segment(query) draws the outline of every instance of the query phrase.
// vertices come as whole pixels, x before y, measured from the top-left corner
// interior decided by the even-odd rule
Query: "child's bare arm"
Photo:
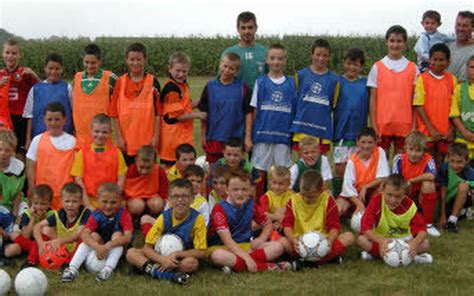
[[[105,246],[104,245],[97,241],[92,237],[92,231],[89,229],[88,228],[84,228],[80,235],[82,241],[91,247],[97,250],[97,248],[101,247]]]
[[[175,253],[174,252],[174,256],[179,259],[182,259],[188,257],[193,257],[197,259],[203,259],[205,256],[205,252],[202,250],[195,249],[191,249],[189,250],[180,251]]]
[[[35,217],[33,213],[32,212],[32,216],[29,222],[26,226],[22,227],[21,231],[21,235],[25,237],[25,238],[29,238],[32,237],[33,233],[33,229],[35,224]]]
[[[177,120],[181,121],[197,119],[205,120],[207,118],[207,114],[208,113],[199,111],[196,111],[192,112],[186,113],[178,117],[177,116]]]
[[[452,121],[457,130],[459,130],[465,138],[469,141],[474,142],[474,133],[468,130],[460,119],[459,117],[455,117]]]
[[[117,147],[123,152],[126,152],[126,143],[121,131],[119,122],[118,118],[114,118],[112,119],[116,136],[117,143]]]
[[[159,144],[159,132],[160,122],[160,118],[157,114],[157,116],[155,116],[154,128],[154,132],[150,143],[153,147],[157,148]]]
[[[433,181],[435,180],[435,176],[431,173],[424,173],[420,175],[411,179],[407,180],[410,184],[416,183],[420,183],[426,181]]]
[[[207,120],[201,120],[201,139],[202,145],[204,148],[206,144],[206,140],[207,124]]]
[[[377,243],[379,246],[379,248],[381,256],[385,256],[384,255],[387,249],[388,241],[384,238],[376,234],[375,233],[373,230],[368,230],[363,234],[373,243]]]
[[[32,123],[32,119],[30,118],[28,119],[27,120],[27,126],[26,135],[25,144],[25,148],[28,149],[30,145],[32,138],[31,140]]]
[[[220,238],[223,243],[228,249],[231,252],[237,256],[241,257],[242,258],[247,262],[250,260],[254,262],[255,265],[255,263],[248,253],[246,252],[233,240],[229,230],[225,229],[218,232],[218,234]]]
[[[339,235],[340,231],[336,229],[331,229],[328,234],[328,237],[327,238],[331,246],[332,246],[333,242],[336,240]]]
[[[371,87],[370,90],[369,112],[370,121],[374,130],[376,131],[377,136],[380,136],[379,133],[378,129],[376,125],[376,115],[375,113],[376,109],[377,89],[378,88]]]
[[[16,218],[16,223],[19,222],[20,217],[19,208],[21,202],[22,194],[21,192],[20,192],[16,194],[13,201],[13,214]]]
[[[108,242],[106,244],[107,248],[110,249],[119,246],[123,246],[128,244],[132,241],[133,235],[132,236],[132,231],[126,231],[121,235],[119,235],[113,238]]]
[[[42,231],[43,227],[48,226],[48,223],[46,219],[45,219],[34,225],[33,232],[33,236],[34,238],[37,242],[39,246],[43,245],[44,243],[42,236]]]
[[[283,232],[285,236],[290,242],[294,247],[296,250],[297,244],[297,238],[295,236],[291,227],[284,227],[283,230]]]
[[[79,176],[77,176],[74,178],[76,183],[81,186],[83,190],[83,194],[82,199],[83,197],[83,202],[84,206],[88,208],[92,208],[92,205],[87,195],[87,193],[84,182],[83,183],[83,178]]]
[[[250,112],[246,114],[245,119],[245,147],[247,152],[250,152],[252,149],[253,144],[252,143],[252,132],[253,116],[253,112]]]
[[[434,141],[441,139],[441,135],[439,133],[433,126],[429,120],[423,106],[415,106],[415,109],[418,114],[421,118],[424,123],[428,129],[429,132]]]
[[[252,244],[252,248],[255,249],[259,248],[260,247],[262,243],[266,242],[269,238],[273,230],[273,227],[272,222],[271,224],[270,221],[264,225],[260,234],[257,238],[253,239]]]
[[[122,176],[118,176],[117,179],[117,185],[121,188],[119,189],[123,190],[125,181],[126,180],[126,176],[124,175]]]
[[[37,165],[36,161],[30,160],[32,159],[27,159],[26,164],[26,170],[28,182],[28,185],[30,189],[30,190],[35,187],[34,186],[36,182],[36,165]]]
[[[446,212],[446,197],[447,189],[445,186],[441,186],[440,193],[440,206],[441,204],[440,213],[440,218],[439,222],[441,226],[442,225],[446,224],[447,217]]]

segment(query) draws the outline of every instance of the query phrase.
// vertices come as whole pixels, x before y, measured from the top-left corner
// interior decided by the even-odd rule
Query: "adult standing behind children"
[[[255,38],[256,32],[258,28],[255,14],[248,11],[246,11],[239,14],[237,18],[237,28],[240,38],[239,43],[235,45],[225,49],[221,56],[221,60],[230,52],[236,53],[240,58],[240,70],[237,77],[239,80],[243,80],[248,87],[252,89],[257,77],[265,72],[265,61],[267,49],[263,45],[256,43]]]
[[[472,40],[472,35],[474,23],[474,13],[470,11],[460,11],[457,16],[455,26],[455,30],[456,40],[448,45],[451,52],[451,62],[448,70],[456,76],[460,82],[467,80],[466,73],[466,67],[467,61],[470,56],[474,55],[474,43]]]

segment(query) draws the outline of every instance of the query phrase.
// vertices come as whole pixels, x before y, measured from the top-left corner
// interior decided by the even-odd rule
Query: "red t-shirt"
[[[128,210],[124,209],[121,215],[119,220],[120,220],[119,224],[121,227],[123,232],[127,232],[128,231],[133,232],[133,227],[132,218]],[[91,214],[86,224],[85,223],[85,228],[89,229],[91,232],[95,232],[98,228],[98,223],[95,219],[93,215]]]
[[[377,226],[380,220],[382,208],[382,194],[379,194],[373,197],[372,197],[366,209],[362,218],[361,225],[361,233],[365,232],[372,229]],[[422,231],[426,231],[426,225],[421,215],[417,212],[410,222],[410,226],[411,234],[415,236]],[[406,195],[401,203],[396,209],[392,211],[395,214],[400,215],[406,213],[414,202],[408,197]]]
[[[326,229],[328,232],[333,229],[340,230],[341,227],[339,218],[338,209],[336,204],[333,198],[329,198],[327,207],[326,212]],[[292,202],[291,200],[287,203],[284,217],[282,223],[282,227],[284,228],[286,227],[293,228],[295,223],[295,218],[293,214],[292,206]]]
[[[0,69],[0,79],[6,76],[9,76],[9,101],[10,113],[13,115],[22,115],[25,103],[29,92],[31,88],[37,81],[33,76],[29,75],[23,75],[24,68],[20,65],[16,70],[12,72],[8,72],[7,69]]]

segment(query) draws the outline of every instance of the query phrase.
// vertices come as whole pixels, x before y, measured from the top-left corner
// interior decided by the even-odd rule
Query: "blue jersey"
[[[14,216],[11,213],[8,209],[2,206],[0,206],[0,228],[1,228],[5,231],[7,235],[10,235],[12,233],[15,220]]]
[[[123,231],[120,225],[120,221],[124,208],[120,207],[114,216],[110,217],[105,216],[103,212],[98,209],[94,211],[91,215],[96,222],[98,227],[95,232],[99,234],[104,242],[107,242],[111,240],[113,233]]]
[[[297,73],[298,85],[298,97],[295,117],[292,125],[291,132],[303,133],[315,137],[331,140],[333,139],[333,124],[331,115],[336,97],[339,80],[338,76],[331,71],[327,71],[324,75],[315,74],[308,66]]]
[[[249,199],[243,206],[239,208],[234,206],[226,201],[222,200],[218,203],[223,209],[225,213],[227,220],[228,227],[232,238],[236,243],[240,243],[249,242],[253,234],[252,229],[252,223],[254,207],[253,199]],[[209,245],[223,244],[219,237],[217,233],[208,237]]]
[[[253,127],[253,142],[258,143],[290,144],[291,138],[291,134],[290,130],[293,119],[296,106],[296,88],[294,79],[291,77],[286,77],[285,81],[281,84],[274,83],[266,74],[257,78],[257,87],[258,91],[257,95],[256,118]]]
[[[183,242],[186,249],[193,249],[193,244],[191,236],[192,230],[197,217],[199,216],[199,212],[191,208],[190,209],[190,213],[187,218],[176,226],[172,226],[172,207],[163,212],[163,217],[164,225],[163,234],[167,234],[169,233],[174,234],[180,237]]]
[[[340,77],[340,90],[337,105],[334,111],[334,141],[347,140],[356,141],[358,133],[362,128],[367,126],[367,122],[369,106],[369,91],[366,85],[368,80],[365,78],[360,78],[354,81],[349,81],[344,77]]]
[[[44,112],[46,107],[49,103],[58,102],[62,104],[65,110],[66,120],[67,120],[63,130],[70,134],[73,134],[72,114],[72,110],[69,98],[68,85],[65,81],[61,80],[56,83],[45,83],[41,82],[34,85],[33,90],[34,98],[32,124],[32,138],[46,131],[46,126],[44,122]]]

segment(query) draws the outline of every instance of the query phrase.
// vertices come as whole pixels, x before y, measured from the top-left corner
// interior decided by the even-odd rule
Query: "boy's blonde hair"
[[[150,145],[142,145],[137,151],[136,158],[139,158],[144,161],[151,162],[155,162],[156,157],[156,153],[154,148]]]
[[[97,195],[100,197],[101,194],[105,193],[109,193],[117,195],[119,197],[121,197],[122,190],[120,188],[116,183],[108,182],[101,184],[97,191]]]
[[[98,113],[100,114],[97,114],[93,117],[91,125],[96,124],[107,124],[111,127],[112,126],[112,122],[110,117],[107,115],[103,113]]]
[[[0,133],[0,142],[2,142],[8,145],[14,149],[15,150],[17,146],[18,142],[18,140],[14,132],[7,130],[1,130]]]
[[[385,178],[385,179],[383,182],[383,188],[384,188],[388,185],[390,185],[397,189],[406,189],[407,185],[407,183],[403,176],[399,174],[392,174]]]
[[[319,191],[323,188],[324,182],[323,178],[320,171],[311,169],[305,171],[301,177],[300,181],[300,185],[301,191]]]
[[[317,140],[312,137],[305,136],[305,137],[301,139],[298,145],[300,149],[301,149],[312,146],[318,146],[319,148],[319,142],[318,144]]]
[[[412,147],[418,150],[420,150],[425,151],[427,147],[427,138],[424,134],[419,131],[411,131],[407,136],[405,140],[405,147],[411,146]]]
[[[270,172],[270,176],[271,178],[275,177],[273,176],[287,179],[290,183],[291,179],[291,173],[289,169],[283,166],[275,166]]]
[[[83,190],[83,188],[78,184],[74,182],[69,182],[64,185],[61,190],[61,194],[62,196],[65,192],[66,193],[79,196],[82,200]]]
[[[169,58],[168,65],[171,67],[176,64],[185,64],[189,66],[191,66],[191,61],[190,57],[186,54],[182,52],[176,51],[178,52],[174,52]]]

